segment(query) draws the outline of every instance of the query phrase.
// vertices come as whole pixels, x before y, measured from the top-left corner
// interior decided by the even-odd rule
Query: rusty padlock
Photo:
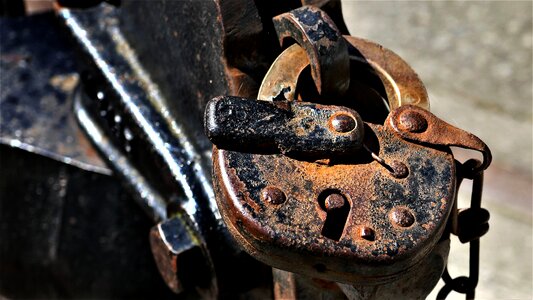
[[[213,179],[219,208],[230,231],[241,246],[254,257],[276,268],[355,286],[373,286],[396,283],[407,279],[418,284],[423,276],[426,285],[419,294],[427,294],[439,279],[444,268],[448,249],[436,246],[443,234],[454,206],[456,187],[456,163],[448,146],[452,145],[482,151],[485,159],[481,169],[490,164],[490,152],[484,143],[474,136],[442,121],[426,110],[429,105],[425,88],[411,68],[395,54],[371,42],[351,37],[342,37],[324,13],[315,8],[305,7],[274,18],[274,23],[281,42],[289,36],[298,43],[286,49],[276,60],[263,81],[257,101],[223,96],[212,100],[206,108],[206,133],[215,146],[213,152]],[[297,84],[309,64],[314,85],[313,98],[307,98]],[[308,102],[292,101],[299,97]]]

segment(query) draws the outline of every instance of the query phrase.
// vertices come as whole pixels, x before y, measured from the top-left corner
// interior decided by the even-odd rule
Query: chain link
[[[470,208],[463,210],[456,210],[453,217],[457,222],[456,230],[452,229],[462,243],[469,243],[469,276],[460,276],[452,279],[446,266],[442,278],[445,283],[437,295],[438,300],[446,298],[452,290],[466,295],[466,299],[475,299],[475,291],[479,278],[479,259],[480,237],[484,235],[488,230],[488,224],[489,214],[487,210],[481,208],[484,168],[480,168],[481,162],[472,158],[463,164],[458,164],[458,190],[463,179],[465,178],[473,180]]]

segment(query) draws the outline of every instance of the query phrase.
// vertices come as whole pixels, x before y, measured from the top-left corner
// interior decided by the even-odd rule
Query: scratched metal
[[[196,288],[208,294],[230,298],[263,278],[249,278],[249,272],[263,272],[267,267],[241,253],[234,243],[220,217],[215,201],[206,160],[191,132],[185,129],[185,121],[170,113],[166,98],[156,84],[146,72],[131,44],[124,37],[117,18],[124,11],[105,5],[87,10],[59,9],[58,15],[77,43],[84,63],[81,67],[85,71],[80,75],[82,95],[77,110],[79,121],[86,125],[86,132],[117,172],[129,190],[161,219],[180,212],[190,218],[209,248],[206,257],[193,257],[188,265],[191,269],[182,272],[195,272],[194,268],[206,262],[215,266],[217,275],[228,269],[240,269],[239,274],[231,277],[218,277],[207,286],[197,281]],[[191,98],[176,97],[174,103],[191,104]],[[200,131],[202,122],[190,124]],[[150,200],[161,199],[155,203]]]
[[[348,49],[350,60],[350,82],[349,89],[343,97],[323,97],[311,89],[316,83],[306,68],[309,63],[309,55],[298,45],[293,45],[280,54],[266,74],[258,94],[258,99],[263,100],[303,100],[348,107],[356,110],[365,121],[382,125],[390,110],[409,103],[429,110],[429,102],[426,90],[419,77],[409,65],[395,53],[374,42],[359,38],[348,36],[344,36],[348,44]]]
[[[314,103],[282,101],[260,101],[237,97],[225,96],[212,99],[206,107],[205,124],[206,135],[218,148],[253,153],[282,153],[289,156],[312,158],[329,158],[353,152],[355,150],[362,148],[363,132],[363,123],[356,111],[342,107],[321,105]],[[345,120],[345,123],[339,123],[338,120]]]
[[[71,94],[78,81],[75,65],[75,57],[65,37],[58,33],[61,29],[55,21],[53,13],[21,18],[0,18],[0,143],[42,155],[88,170],[110,175],[110,170],[99,157],[76,124],[71,109]]]
[[[392,112],[385,124],[389,126],[403,138],[415,142],[435,145],[454,146],[478,151],[482,153],[483,157],[483,161],[479,165],[474,167],[473,174],[485,170],[491,164],[492,156],[490,149],[481,139],[470,133],[449,124],[427,111],[416,106],[409,105],[405,105]]]
[[[383,166],[372,160],[366,152],[355,152],[352,157],[326,163],[301,161],[278,155],[257,155],[221,150],[214,151],[214,179],[218,204],[231,231],[243,247],[258,259],[275,267],[320,278],[347,283],[361,282],[374,283],[383,283],[391,280],[420,261],[433,247],[441,236],[452,207],[455,187],[455,165],[450,150],[425,147],[404,141],[393,132],[378,125],[370,125],[365,128],[365,143],[387,162],[397,161],[405,163],[409,170],[409,175],[403,179],[397,179]],[[321,200],[330,193],[341,193],[349,203],[349,213],[341,230],[340,238],[336,240],[323,235],[325,224],[328,216]],[[283,204],[276,205],[262,201],[261,192],[266,186],[274,186],[285,193],[287,199]],[[414,224],[407,227],[396,223],[391,215],[396,208],[409,211],[414,216]],[[371,235],[362,234],[369,231]]]
[[[418,106],[427,109],[430,107],[427,92],[423,83],[415,71],[402,58],[392,51],[372,41],[350,36],[343,36],[349,44],[349,51],[352,64],[356,64],[359,66],[357,70],[368,70],[362,72],[352,71],[351,75],[357,77],[359,81],[370,83],[371,86],[376,86],[384,88],[385,96],[381,89],[376,89],[388,102],[391,111],[392,110],[403,105],[410,104]],[[378,82],[375,81],[375,75],[378,76]],[[366,104],[372,104],[367,102]]]
[[[331,19],[324,11],[312,6],[305,6],[274,17],[273,22],[281,44],[288,41],[288,39],[292,39],[305,49],[310,62],[311,71],[318,93],[330,96],[335,96],[342,95],[348,89],[350,81],[350,68],[347,44],[339,30]]]

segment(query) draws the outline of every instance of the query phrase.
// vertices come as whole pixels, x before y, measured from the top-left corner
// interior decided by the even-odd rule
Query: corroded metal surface
[[[120,9],[120,27],[125,37],[135,51],[143,67],[160,89],[163,104],[171,116],[179,120],[201,152],[210,152],[211,145],[205,137],[201,124],[206,103],[215,96],[228,95],[256,98],[261,81],[272,62],[281,52],[272,21],[272,17],[302,6],[301,1],[274,1],[211,0],[207,1],[187,0],[183,1],[165,0],[139,1],[123,0]],[[328,11],[333,12],[340,9],[332,0]],[[339,24],[343,21],[339,12],[335,17],[335,22]],[[141,24],[151,24],[146,27]]]
[[[312,99],[317,102],[345,106],[356,110],[365,121],[379,124],[383,124],[389,110],[407,104],[412,104],[427,109],[429,108],[429,101],[425,87],[411,67],[397,55],[391,51],[373,42],[349,36],[343,36],[347,40],[350,57],[350,86],[344,97],[323,97],[317,94],[297,90],[297,84],[315,84],[304,80],[306,76],[304,68],[309,64],[309,58],[304,50],[298,45],[293,45],[285,50],[274,62],[264,78],[257,99],[266,100],[277,100],[282,99],[291,100]]]
[[[384,86],[389,105],[391,110],[406,104],[416,105],[429,110],[429,99],[424,85],[414,70],[400,57],[392,51],[374,42],[360,38],[349,36],[343,36],[350,45],[349,50],[352,64],[354,60],[360,64],[370,66],[375,74],[379,76],[380,83]]]
[[[365,127],[365,150],[348,149],[341,155],[330,156],[325,159],[305,161],[260,151],[261,147],[252,150],[236,140],[227,144],[211,139],[218,146],[214,148],[214,180],[219,208],[230,230],[242,246],[255,257],[273,266],[311,276],[347,283],[377,284],[395,281],[398,274],[420,263],[432,250],[442,233],[452,206],[455,189],[455,164],[448,148],[430,148],[405,141],[389,127],[367,123]],[[330,99],[326,97],[314,98],[320,101],[355,108],[371,121],[383,124],[387,115],[373,108],[388,102],[387,107],[395,108],[405,104],[403,96],[426,108],[427,95],[421,82],[409,66],[393,53],[371,42],[346,37],[349,42],[351,78],[347,96]],[[295,91],[304,66],[310,61],[313,80],[318,89],[321,83],[313,68],[322,63],[308,49],[306,58],[297,46],[293,46],[279,56],[264,79],[259,98],[277,102],[281,99],[306,99]],[[306,27],[301,24],[303,20],[288,13],[277,18],[279,38],[293,37],[304,49]],[[260,128],[252,121],[239,118],[236,110],[233,116],[221,112],[219,118],[232,118],[244,128],[250,127],[253,134]],[[342,118],[331,118],[329,127],[338,132],[351,129],[352,124]],[[292,66],[297,66],[287,73],[283,70]],[[262,145],[260,140],[246,144]],[[304,26],[298,30],[290,27],[295,25]],[[302,14],[310,14],[305,8],[301,8]],[[272,202],[272,197],[284,200]],[[315,20],[315,25],[322,22]]]
[[[335,300],[346,299],[346,297],[338,285],[334,282],[309,277],[273,268],[272,270],[274,285],[274,299],[279,300],[315,299],[328,300]]]
[[[267,102],[247,99],[238,97],[222,96],[211,100],[206,107],[205,120],[205,126],[206,134],[211,141],[220,148],[253,153],[280,153],[301,158],[333,158],[339,155],[345,155],[361,148],[364,133],[362,120],[354,110],[342,107],[321,105],[313,103],[282,101]]]
[[[208,251],[202,251],[200,256],[188,257],[184,273],[194,273],[202,263],[213,264],[217,274],[223,274],[223,270],[232,269],[240,270],[234,277],[215,277],[213,267],[205,268],[204,276],[215,278],[206,286],[201,280],[188,284],[185,294],[196,292],[230,298],[260,284],[266,279],[247,276],[251,272],[264,273],[267,267],[251,258],[235,246],[221,219],[215,201],[211,184],[207,175],[209,166],[201,149],[187,127],[192,124],[197,130],[202,130],[201,123],[177,122],[176,115],[172,115],[159,87],[145,71],[137,54],[122,34],[122,28],[118,26],[118,14],[124,11],[105,5],[84,11],[64,9],[58,11],[59,16],[78,43],[80,53],[84,58],[81,68],[86,71],[81,74],[83,96],[76,109],[79,122],[85,124],[84,129],[132,193],[155,216],[158,221],[179,213],[188,217],[207,245]],[[181,103],[196,105],[179,97]],[[173,269],[171,265],[159,270]],[[217,85],[216,89],[229,87]],[[181,253],[175,258],[181,261]],[[203,70],[212,75],[211,71]]]
[[[489,148],[481,139],[470,133],[449,124],[427,111],[416,106],[410,105],[405,105],[393,111],[384,125],[391,128],[404,139],[419,143],[447,146],[455,146],[478,151],[482,153],[484,159],[482,163],[475,167],[476,170],[485,170],[490,164],[492,160],[492,156]]]
[[[349,60],[347,46],[345,41],[334,23],[325,12],[315,7],[309,6],[305,6],[272,18],[281,44],[288,38],[295,40],[300,46],[306,50],[310,63],[311,71],[318,93],[331,96],[336,95],[342,95],[348,89],[350,80],[349,71]]]
[[[415,299],[419,300],[426,299],[428,294],[431,292],[439,280],[442,273],[446,265],[448,255],[450,248],[450,239],[442,239],[435,247],[432,252],[425,257],[421,262],[411,269],[403,273],[393,281],[384,285],[365,285],[367,284],[354,285],[338,284],[349,300],[356,300],[385,299],[389,300],[400,299]]]
[[[170,287],[173,292],[177,293],[181,292],[185,289],[192,289],[196,286],[200,287],[198,290],[202,292],[202,296],[206,298],[214,298],[218,291],[209,289],[210,286],[215,286],[210,282],[216,278],[211,277],[210,263],[203,252],[207,251],[205,247],[205,243],[194,227],[188,224],[190,221],[184,216],[176,216],[158,224],[150,232],[150,243],[152,252],[157,266],[166,284]]]
[[[459,276],[452,278],[447,268],[444,271],[442,278],[445,283],[437,295],[437,299],[445,299],[452,290],[466,295],[466,299],[474,299],[479,278],[480,242],[480,238],[488,231],[489,227],[488,221],[490,217],[489,212],[481,207],[482,194],[484,175],[484,169],[476,169],[476,166],[483,166],[481,162],[475,159],[471,159],[459,166],[459,182],[463,177],[473,179],[470,207],[456,211],[452,218],[457,218],[457,227],[452,223],[452,232],[457,235],[462,243],[469,242],[469,249],[468,276]]]
[[[291,100],[296,98],[296,84],[301,73],[309,64],[309,59],[304,49],[297,44],[294,44],[287,48],[283,53],[278,56],[268,71],[263,79],[258,95],[258,100],[278,100],[279,98],[287,100]]]
[[[160,278],[150,250],[147,234],[153,223],[135,203],[129,194],[115,177],[81,169],[35,153],[0,144],[0,299],[67,299],[80,298],[103,299],[113,298],[158,299],[175,299],[175,295],[168,290]]]
[[[451,209],[455,188],[455,171],[453,158],[449,152],[425,147],[404,141],[393,132],[379,125],[368,125],[365,129],[365,144],[386,161],[402,161],[409,169],[409,175],[403,179],[394,178],[389,170],[371,159],[368,153],[359,151],[342,160],[306,162],[279,155],[257,155],[214,149],[214,178],[218,204],[231,231],[245,249],[258,259],[276,267],[316,277],[347,283],[360,282],[375,283],[391,281],[403,270],[409,269],[429,253],[440,237]],[[341,194],[348,200],[349,212],[345,218],[328,222],[329,213],[325,206],[325,199],[333,193]],[[263,201],[261,191],[267,186],[274,186],[285,193],[287,200],[279,206]],[[334,226],[337,222],[341,223],[337,239],[324,235],[324,226]],[[397,210],[413,215],[413,224],[395,216]]]

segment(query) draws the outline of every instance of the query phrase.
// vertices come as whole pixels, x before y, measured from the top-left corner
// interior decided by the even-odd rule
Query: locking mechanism
[[[244,99],[236,97],[218,97],[209,102],[206,109],[205,126],[207,135],[212,142],[224,149],[255,153],[278,153],[303,158],[327,158],[352,152],[361,148],[364,134],[363,123],[357,112],[351,109],[334,106],[327,106],[301,102],[280,101],[272,102]]]
[[[341,35],[329,18],[317,8],[304,7],[276,17],[273,21],[282,45],[289,39],[296,42],[281,53],[265,76],[256,99],[222,96],[209,101],[205,113],[205,132],[213,144],[213,179],[218,207],[229,230],[240,245],[255,258],[279,269],[346,284],[359,290],[361,286],[390,284],[405,287],[424,279],[427,284],[410,294],[404,291],[386,295],[427,295],[444,270],[448,250],[441,242],[450,219],[455,219],[455,200],[458,183],[457,164],[448,146],[455,146],[482,151],[485,161],[471,169],[482,170],[490,163],[490,152],[484,143],[476,137],[446,123],[427,111],[429,105],[425,88],[411,68],[395,54],[372,42]]]
[[[254,150],[250,145],[242,148],[249,152],[239,151],[238,138],[246,131],[225,127],[227,136],[235,133],[224,142],[213,138],[215,145],[232,145],[224,150],[217,147],[214,152],[214,180],[218,204],[230,230],[242,246],[255,257],[275,267],[339,282],[352,283],[362,280],[375,283],[393,280],[399,273],[412,267],[431,251],[442,234],[452,207],[455,188],[454,159],[447,149],[433,149],[405,141],[391,130],[379,125],[365,124],[363,145],[385,162],[386,166],[373,159],[369,151],[361,147],[361,141],[351,140],[352,147],[346,147],[341,156],[334,152],[322,152],[323,156],[316,160],[303,159],[302,157],[285,155],[283,151],[264,153],[262,146],[276,139],[275,135],[261,140],[255,134],[270,125],[251,127],[255,122],[246,122],[246,118],[239,119],[237,114],[231,123],[248,126],[247,131],[258,147]],[[339,149],[344,141],[336,145],[327,135],[316,135],[317,144],[311,141],[315,135],[304,134],[301,142],[294,145],[313,145],[312,153],[317,153],[318,145],[331,144],[333,149]],[[406,173],[400,179],[388,164],[402,165]],[[299,123],[293,130],[305,132],[307,123]],[[313,131],[323,132],[320,122],[315,120]],[[211,115],[217,111],[208,109],[207,119],[218,119]],[[238,99],[242,102],[257,103],[260,101]],[[210,106],[226,99],[214,99]],[[295,135],[286,140],[297,140],[299,136]],[[316,115],[331,113],[327,110]],[[208,128],[208,135],[213,136]]]

